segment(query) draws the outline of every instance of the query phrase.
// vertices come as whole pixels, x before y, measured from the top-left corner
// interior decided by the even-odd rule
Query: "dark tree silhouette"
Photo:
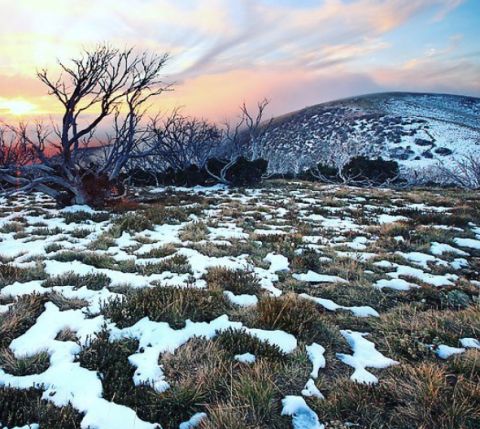
[[[46,85],[50,94],[61,104],[63,112],[61,122],[47,127],[39,125],[32,131],[26,126],[10,127],[10,131],[15,134],[17,143],[35,152],[36,162],[12,168],[3,166],[0,170],[0,180],[19,186],[21,190],[38,190],[66,203],[94,203],[116,195],[121,189],[118,179],[122,169],[131,158],[148,155],[140,149],[149,137],[149,127],[142,124],[148,101],[169,88],[161,80],[160,73],[168,59],[168,55],[151,55],[145,52],[138,54],[131,49],[121,50],[102,45],[93,50],[85,50],[78,59],[73,59],[68,64],[59,62],[61,72],[59,78],[52,78],[47,70],[38,71],[38,78]],[[112,131],[108,133],[106,141],[99,137],[99,127],[108,117],[112,118]],[[103,146],[105,156],[100,156],[98,150],[93,160],[85,149],[94,146]],[[92,190],[96,193],[102,193],[102,198],[93,197]]]

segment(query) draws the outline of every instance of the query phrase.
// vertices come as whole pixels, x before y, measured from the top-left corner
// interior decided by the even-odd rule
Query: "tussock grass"
[[[26,332],[35,322],[37,318],[43,311],[46,297],[35,294],[20,296],[17,301],[10,307],[6,313],[0,314],[0,348],[4,348],[8,346],[12,340]]]
[[[153,224],[157,225],[170,224],[178,224],[187,221],[190,214],[198,211],[191,208],[175,207],[167,207],[160,205],[154,205],[148,207],[145,211],[145,217],[150,220]]]
[[[434,363],[422,363],[416,366],[406,364],[387,369],[382,374],[382,381],[377,385],[371,386],[353,383],[347,379],[340,379],[335,382],[327,393],[326,400],[317,402],[315,408],[322,421],[349,421],[362,427],[385,427],[399,429],[419,428],[470,429],[477,427],[480,421],[480,386],[467,376],[450,374],[444,366]]]
[[[200,221],[195,221],[187,224],[180,230],[179,237],[182,241],[189,241],[196,242],[201,241],[206,239],[209,232],[208,228],[204,222]]]
[[[149,218],[144,215],[140,213],[129,212],[114,219],[110,232],[115,238],[119,238],[124,232],[133,233],[137,232],[141,232],[145,230],[152,230],[154,226],[152,222]]]
[[[47,278],[42,284],[43,287],[66,286],[73,286],[77,288],[86,287],[92,290],[99,290],[110,285],[111,279],[106,275],[102,273],[97,273],[87,274],[82,276],[73,272],[67,272],[67,273],[57,276]]]
[[[286,358],[286,354],[277,346],[260,340],[246,333],[242,330],[229,328],[229,329],[221,332],[215,339],[216,344],[232,358],[237,354],[252,353],[257,358],[261,358],[273,360],[281,360]]]
[[[317,342],[326,347],[337,345],[342,342],[339,332],[323,314],[314,303],[298,297],[297,295],[290,293],[279,298],[265,297],[260,300],[255,310],[254,323],[255,327],[274,330],[278,329],[286,331],[307,342]]]
[[[480,306],[471,306],[465,309],[457,311],[447,310],[433,310],[421,311],[413,306],[403,305],[369,321],[377,347],[391,357],[398,360],[418,361],[433,357],[433,353],[430,349],[429,345],[445,344],[451,346],[459,346],[459,338],[468,337],[478,338],[480,334]]]
[[[19,233],[24,231],[25,227],[23,224],[17,221],[13,221],[5,224],[0,228],[0,233],[8,234],[11,233]]]
[[[237,295],[246,294],[255,294],[259,292],[260,288],[260,282],[257,276],[251,272],[243,270],[233,270],[220,267],[213,267],[215,268],[210,268],[205,276],[208,288],[212,290],[227,290]]]
[[[23,376],[42,373],[49,368],[49,355],[45,352],[41,352],[35,355],[16,358],[9,348],[6,348],[0,351],[0,368],[1,368],[8,373],[17,376]]]
[[[177,250],[175,246],[171,244],[167,244],[162,246],[154,248],[149,251],[145,253],[140,255],[143,258],[161,258],[169,256],[174,254]]]
[[[41,262],[37,262],[34,266],[30,267],[19,267],[13,264],[9,263],[0,263],[0,288],[7,285],[17,282],[26,282],[34,280],[41,280],[45,279],[47,275],[44,270],[44,266]]]
[[[130,326],[145,316],[154,321],[161,321],[169,323],[173,328],[182,328],[186,319],[194,321],[210,321],[227,312],[231,307],[221,292],[199,289],[193,287],[181,288],[168,288],[159,286],[154,288],[147,288],[134,291],[126,295],[124,299],[117,298],[111,301],[104,306],[102,313],[122,327]]]
[[[62,262],[67,262],[78,261],[99,269],[109,269],[132,273],[138,271],[134,259],[117,260],[112,256],[103,253],[91,252],[84,252],[80,253],[72,251],[63,251],[52,256],[52,259]]]
[[[191,273],[191,267],[189,263],[188,258],[182,255],[174,255],[159,262],[155,262],[149,263],[142,265],[137,265],[137,271],[143,275],[160,274],[166,271],[170,272],[179,273]]]
[[[96,212],[92,213],[84,211],[77,211],[73,212],[68,212],[62,213],[66,224],[75,223],[83,223],[87,221],[91,221],[97,223],[106,221],[110,219],[110,213],[106,212]]]

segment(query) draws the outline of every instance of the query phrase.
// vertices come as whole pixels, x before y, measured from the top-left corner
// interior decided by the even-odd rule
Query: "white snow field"
[[[120,206],[100,211],[81,205],[58,210],[52,200],[40,194],[7,196],[0,199],[0,427],[119,429],[161,428],[289,428],[370,427],[381,407],[384,427],[433,427],[434,415],[427,423],[402,414],[405,390],[390,387],[407,383],[420,392],[436,372],[454,374],[465,383],[474,383],[469,364],[480,357],[479,263],[480,251],[480,197],[474,193],[444,190],[393,191],[272,181],[260,189],[194,188],[137,188],[138,204],[134,210]],[[389,395],[387,404],[361,413],[355,404],[343,408],[335,406],[343,395],[374,395]],[[474,404],[451,427],[475,427]],[[448,402],[453,387],[445,382],[440,400]],[[410,403],[421,401],[410,391]]]

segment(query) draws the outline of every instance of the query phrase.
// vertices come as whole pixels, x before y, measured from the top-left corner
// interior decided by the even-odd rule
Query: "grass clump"
[[[111,231],[112,235],[117,238],[121,236],[124,232],[133,233],[137,232],[141,232],[145,230],[153,230],[154,225],[151,220],[143,214],[139,213],[128,212],[114,219],[113,224]]]
[[[43,287],[66,286],[73,286],[76,288],[86,287],[91,290],[100,290],[110,285],[111,280],[106,274],[100,273],[93,273],[84,275],[80,275],[73,272],[68,272],[61,275],[47,278],[42,284]]]
[[[257,276],[252,272],[241,270],[233,270],[222,267],[214,267],[209,269],[205,277],[209,289],[216,290],[227,290],[237,295],[246,294],[256,294],[260,289],[260,282]]]
[[[110,341],[108,332],[104,330],[98,334],[94,341],[83,348],[78,356],[78,360],[81,366],[90,370],[97,371],[101,374],[103,387],[103,394],[104,398],[110,401],[115,399],[121,403],[124,396],[132,392],[134,387],[132,379],[134,371],[134,367],[128,362],[128,357],[136,352],[138,347],[138,341],[131,339],[125,339],[118,341]]]
[[[183,255],[174,255],[163,260],[159,262],[152,263],[148,263],[144,265],[139,265],[137,266],[140,273],[147,276],[153,274],[160,274],[164,272],[183,273],[191,273],[191,267],[189,261],[187,257]]]
[[[179,288],[158,286],[154,288],[145,288],[128,293],[124,299],[118,298],[111,301],[104,306],[102,313],[122,327],[130,326],[146,316],[153,321],[160,321],[169,323],[174,328],[183,328],[186,318],[195,321],[210,321],[226,313],[231,307],[221,292],[198,289],[193,287]]]
[[[23,224],[19,222],[12,221],[12,222],[5,223],[0,229],[0,233],[8,234],[9,233],[18,233],[23,232],[25,228]]]
[[[12,340],[23,334],[32,326],[43,311],[46,297],[35,294],[20,296],[16,302],[9,308],[7,312],[0,314],[0,348],[4,348],[8,346]]]
[[[337,380],[330,388],[325,401],[318,401],[314,407],[321,421],[351,422],[362,427],[376,428],[381,427],[396,429],[425,428],[454,429],[472,429],[477,427],[480,422],[480,385],[470,378],[463,375],[449,373],[445,367],[435,363],[423,363],[417,366],[405,364],[386,369],[383,373],[382,380],[378,385],[371,386],[353,383],[346,379]]]
[[[451,346],[459,346],[459,339],[465,337],[476,338],[480,337],[480,306],[471,306],[465,309],[456,311],[448,310],[432,310],[420,311],[413,306],[402,305],[376,318],[369,319],[368,323],[373,330],[374,340],[379,350],[389,353],[392,358],[397,360],[420,361],[433,355],[430,345],[434,346],[444,344]]]
[[[95,212],[93,213],[85,211],[77,211],[73,212],[68,212],[62,213],[66,224],[75,223],[80,223],[88,221],[101,222],[109,220],[110,216],[109,212]]]
[[[149,251],[140,255],[139,256],[143,258],[162,258],[173,255],[177,250],[175,246],[172,244],[165,244],[165,245],[158,247],[150,249]]]
[[[314,303],[298,297],[296,294],[289,293],[278,298],[270,297],[265,297],[260,300],[255,310],[255,317],[254,326],[265,329],[277,330],[283,330],[292,334],[298,338],[308,342],[317,342],[326,347],[340,344],[342,340],[338,331],[318,309]]]
[[[22,283],[34,280],[41,280],[45,279],[47,275],[44,270],[44,266],[41,262],[37,262],[34,266],[24,267],[19,267],[13,264],[5,263],[7,264],[0,264],[0,287],[2,287],[16,282],[20,282]]]
[[[61,234],[63,233],[63,230],[59,227],[52,228],[44,227],[39,227],[31,230],[30,235],[35,236],[49,236]]]
[[[228,399],[207,405],[208,420],[202,422],[200,428],[205,429],[223,428],[236,429],[244,428],[251,429],[265,429],[269,428],[284,429],[291,428],[291,418],[281,415],[281,401],[283,393],[277,384],[273,369],[268,361],[260,361],[251,366],[242,366],[232,380]]]
[[[102,233],[98,238],[93,241],[89,243],[88,248],[91,250],[101,250],[105,251],[112,247],[116,246],[116,242],[114,238],[108,233]]]
[[[113,256],[102,253],[92,252],[82,252],[80,253],[72,251],[64,251],[54,255],[52,259],[62,262],[67,262],[78,261],[99,269],[108,269],[132,273],[137,271],[134,259],[116,260]]]
[[[154,224],[160,225],[165,224],[176,224],[187,221],[189,216],[189,212],[187,209],[179,207],[171,207],[155,206],[151,206],[145,210],[145,216]]]
[[[135,386],[132,380],[135,369],[128,361],[128,357],[136,352],[138,347],[138,341],[131,339],[125,339],[118,341],[110,341],[108,332],[104,331],[87,347],[83,348],[78,358],[81,366],[100,373],[103,386],[103,396],[107,399],[134,409],[140,418],[146,421],[160,422],[164,428],[178,428],[179,424],[188,419],[199,410],[204,399],[202,387],[202,383],[195,385],[193,381],[189,381],[185,374],[185,380],[175,382],[169,389],[162,393],[158,393],[149,385]],[[204,380],[206,382],[212,380],[204,370],[202,376],[197,376],[196,381]],[[173,364],[167,358],[166,366],[171,375]],[[183,368],[192,367],[192,361],[183,361]],[[210,359],[216,359],[212,355]]]
[[[28,389],[18,389],[6,387],[0,387],[0,421],[7,427],[23,427],[29,424],[38,423],[41,428],[58,429],[80,429],[83,415],[77,411],[69,404],[63,407],[56,407],[52,402],[41,399],[43,393],[41,389],[32,388]]]
[[[209,232],[208,227],[201,221],[195,221],[197,222],[188,223],[180,230],[179,237],[182,241],[189,241],[196,242],[206,240]]]
[[[6,348],[0,351],[0,367],[9,374],[17,376],[23,376],[42,373],[48,369],[49,365],[49,354],[46,352],[42,352],[29,356],[17,358],[14,355],[8,348]]]
[[[219,347],[227,353],[230,358],[232,358],[238,354],[251,353],[258,358],[258,357],[274,360],[281,360],[286,358],[286,354],[276,345],[265,342],[251,335],[240,329],[229,328],[218,335],[215,340]]]
[[[53,253],[59,251],[63,249],[63,246],[57,243],[51,243],[46,246],[45,247],[45,252],[48,253]]]

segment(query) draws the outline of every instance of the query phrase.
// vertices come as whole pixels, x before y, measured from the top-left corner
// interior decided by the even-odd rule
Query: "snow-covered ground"
[[[272,128],[265,136],[263,140],[262,156],[269,161],[269,169],[273,172],[297,172],[310,166],[313,161],[330,163],[343,153],[351,156],[362,155],[372,158],[379,157],[396,160],[401,168],[401,172],[410,176],[416,174],[417,179],[423,178],[427,181],[435,179],[441,181],[441,177],[432,177],[432,168],[438,165],[448,166],[468,155],[480,156],[480,99],[476,98],[450,95],[405,93],[385,93],[360,96],[326,103],[314,106],[283,116],[274,122]]]
[[[411,301],[424,311],[434,310],[418,291],[426,291],[447,300],[460,296],[461,304],[452,303],[453,308],[474,306],[475,289],[478,297],[478,258],[480,254],[479,212],[459,219],[457,195],[445,196],[434,192],[419,194],[392,191],[285,184],[255,190],[197,189],[139,189],[140,195],[164,199],[167,209],[183,210],[186,215],[170,223],[154,223],[142,230],[137,220],[117,231],[126,214],[96,211],[84,205],[58,210],[50,199],[39,194],[2,198],[0,205],[0,332],[7,336],[22,297],[34,294],[46,297],[38,316],[17,328],[11,341],[0,341],[0,388],[26,389],[37,386],[43,399],[59,407],[70,405],[78,412],[82,428],[106,429],[157,428],[162,422],[140,418],[139,411],[115,399],[105,397],[102,372],[82,366],[78,355],[87,352],[101,332],[108,334],[110,341],[135,340],[139,348],[128,357],[134,387],[148,386],[152,395],[161,395],[176,387],[178,380],[170,379],[161,358],[168,354],[175,355],[196,338],[213,341],[222,333],[234,329],[279,351],[287,360],[302,355],[309,366],[295,393],[280,389],[278,418],[295,428],[310,429],[325,427],[317,405],[330,397],[321,390],[323,373],[333,365],[348,373],[352,383],[382,384],[382,370],[405,363],[392,354],[375,328],[385,314]],[[229,305],[227,312],[207,319],[184,320],[183,328],[140,314],[134,323],[124,324],[110,318],[105,305],[147,288],[194,288],[211,291],[211,271],[219,267],[234,272],[243,272],[255,280],[248,289],[241,289],[241,279],[231,286],[221,283],[221,294]],[[298,326],[278,325],[285,313],[257,327],[257,310],[267,299],[287,303],[290,298],[331,321],[340,349],[303,333]],[[457,332],[450,344],[426,341],[425,347],[435,352],[440,361],[480,347],[474,333]],[[18,362],[45,352],[49,363],[38,372],[13,374],[1,354],[10,353]],[[246,367],[263,368],[264,357],[255,355],[253,349],[231,355],[232,372]],[[188,420],[168,423],[167,427],[194,428],[210,418],[207,406],[194,406]],[[105,281],[102,285],[58,283],[58,276],[75,276],[97,275]],[[38,421],[1,421],[15,411],[0,403],[0,424],[36,425]],[[345,328],[349,317],[370,328],[368,332]],[[417,219],[436,213],[442,216],[428,225]],[[135,213],[148,218],[149,205],[143,205]],[[72,339],[61,337],[68,330]]]

